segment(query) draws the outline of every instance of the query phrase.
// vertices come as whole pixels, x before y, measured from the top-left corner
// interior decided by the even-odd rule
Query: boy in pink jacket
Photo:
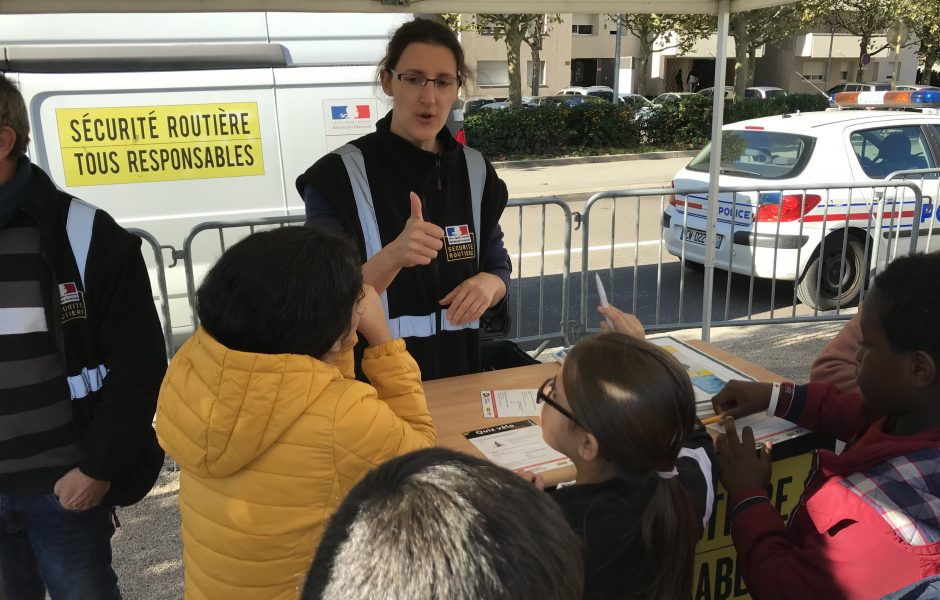
[[[876,598],[940,572],[940,320],[940,254],[900,257],[879,275],[860,319],[862,338],[857,357],[857,380],[862,394],[848,393],[828,384],[793,385],[732,381],[712,400],[716,412],[724,416],[726,431],[716,442],[725,487],[732,507],[732,539],[742,563],[744,579],[752,596],[763,600],[779,598]],[[770,447],[755,452],[753,432],[745,426],[740,442],[732,418],[763,411],[848,442],[842,455],[819,449],[805,490],[787,525],[770,502],[766,491],[771,475]]]

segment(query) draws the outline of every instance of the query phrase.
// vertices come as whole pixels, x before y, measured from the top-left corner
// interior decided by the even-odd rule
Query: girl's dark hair
[[[596,438],[602,458],[615,464],[628,479],[648,482],[652,479],[653,494],[642,516],[640,533],[651,564],[658,565],[658,571],[651,574],[650,588],[636,596],[661,599],[686,598],[691,597],[695,545],[699,536],[701,524],[695,516],[688,493],[678,478],[662,479],[654,471],[670,471],[675,467],[681,447],[692,431],[696,422],[694,392],[686,370],[667,352],[649,342],[618,333],[610,332],[579,342],[567,356],[563,373],[564,390],[573,413]]]
[[[413,43],[422,43],[441,46],[450,50],[454,56],[457,68],[456,74],[464,83],[472,79],[472,73],[465,61],[464,52],[455,34],[443,24],[434,20],[417,18],[400,26],[393,34],[387,46],[386,53],[378,65],[379,72],[397,68],[397,64],[406,47]]]
[[[197,293],[196,310],[202,325],[211,336],[230,349],[263,354],[300,354],[320,358],[348,331],[355,305],[361,295],[362,279],[358,252],[347,238],[322,229],[295,226],[254,233],[229,248],[207,274]]]

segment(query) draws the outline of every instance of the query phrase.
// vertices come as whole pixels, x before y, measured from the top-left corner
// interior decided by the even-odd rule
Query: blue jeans
[[[102,505],[86,511],[72,511],[64,509],[54,495],[35,495],[0,493],[0,575],[3,597],[18,600],[43,600],[47,589],[52,600],[121,600],[116,575],[111,566],[112,553],[110,541],[114,531],[110,510]]]

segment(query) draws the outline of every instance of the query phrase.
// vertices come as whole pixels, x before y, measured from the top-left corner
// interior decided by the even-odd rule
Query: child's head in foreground
[[[336,350],[356,327],[358,319],[355,307],[362,294],[362,277],[358,254],[350,241],[344,237],[320,228],[283,227],[252,234],[229,248],[207,274],[197,293],[197,311],[201,324],[212,337],[230,349],[261,354],[300,354],[320,358]]]
[[[579,541],[565,520],[558,506],[544,493],[519,476],[488,461],[443,449],[426,449],[392,459],[369,473],[352,489],[330,521],[316,555],[302,596],[303,600],[344,600],[348,598],[383,598],[391,600],[576,600],[582,597],[583,565]]]

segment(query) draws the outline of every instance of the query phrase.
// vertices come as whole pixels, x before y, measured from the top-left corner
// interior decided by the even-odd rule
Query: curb
[[[511,161],[498,161],[491,163],[495,168],[510,169],[517,169],[578,164],[601,163],[640,160],[652,160],[689,157],[695,157],[701,150],[677,150],[668,151],[612,155],[584,156],[574,157],[551,158]]]

